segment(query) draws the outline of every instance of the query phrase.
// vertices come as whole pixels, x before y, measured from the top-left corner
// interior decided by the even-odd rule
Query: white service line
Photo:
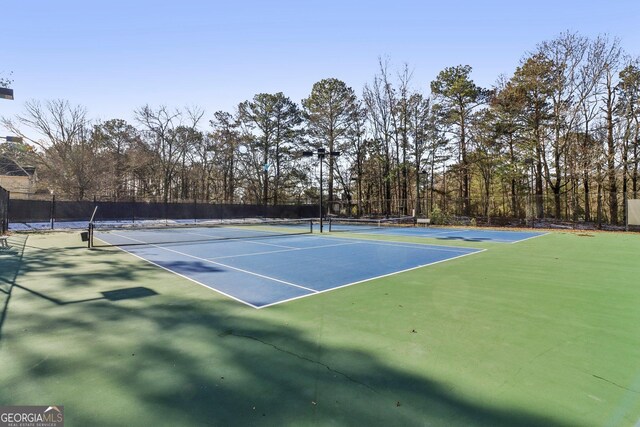
[[[339,289],[358,284],[394,275],[429,266],[459,258],[479,253],[486,251],[486,249],[482,249],[474,252],[463,254],[450,258],[433,262],[418,266],[412,267],[407,269],[386,274],[370,278],[365,279],[347,284],[316,292],[314,295],[325,293]],[[297,300],[311,295],[307,294],[283,300],[257,307],[255,308],[260,309],[265,308],[290,301]]]
[[[410,245],[406,244],[392,243],[387,243],[380,241],[378,242],[374,242],[374,244],[379,245],[386,246],[403,247],[415,249],[432,250],[446,252],[467,252],[471,250],[473,254],[479,250],[475,248],[448,246],[428,245],[416,244],[417,246]]]
[[[373,245],[393,246],[410,248],[415,249],[424,249],[448,252],[460,252],[469,250],[478,251],[478,249],[460,246],[451,246],[416,243],[405,243],[389,241],[362,239],[347,237],[336,237],[326,236],[328,237],[320,236],[311,236],[307,238],[313,238],[333,240],[350,240]]]
[[[221,263],[207,260],[202,258],[193,257],[199,259],[215,264],[232,269],[238,271],[248,274],[274,281],[294,287],[310,291],[314,293],[318,293],[319,291],[299,285],[289,282],[274,278],[268,276],[231,266]],[[176,251],[174,252],[181,253]],[[190,255],[184,254],[188,256]]]
[[[211,234],[207,234],[190,232],[184,234],[199,236],[208,237],[213,241],[218,240],[234,240],[227,236]],[[252,239],[243,238],[241,241],[254,243],[260,245],[272,246],[286,248],[296,248],[291,246],[281,245],[271,243],[259,242]],[[274,236],[266,235],[263,237],[276,237]],[[185,244],[189,244],[188,240]]]
[[[224,256],[207,258],[211,260],[216,260],[230,258],[242,257],[260,255],[279,253],[283,253],[297,251],[309,250],[322,248],[333,247],[354,245],[361,244],[361,242],[351,242],[349,243],[337,244],[316,246],[300,248],[301,247],[292,247],[291,249],[268,251],[250,253]]]
[[[417,233],[418,236],[423,237],[430,237],[444,235],[454,233],[458,233],[461,231],[465,232],[470,230],[451,230],[449,231],[444,231],[433,233]]]
[[[135,241],[146,244],[149,246],[155,247],[164,250],[209,263],[218,265],[238,271],[251,275],[259,277],[294,287],[317,293],[316,290],[299,285],[289,282],[257,273],[252,272],[217,262],[178,251],[158,245],[152,244],[129,237],[120,235],[122,237]],[[132,252],[126,251],[130,253]]]
[[[150,260],[125,249],[119,246],[114,246],[118,249],[126,253],[144,261],[178,276],[188,280],[203,287],[205,287],[210,290],[212,290],[222,295],[249,306],[257,310],[259,307],[255,305],[234,296],[226,293],[216,288],[213,288],[188,276],[184,275],[173,270],[156,263]],[[98,237],[99,240],[103,240],[101,239]]]
[[[515,241],[511,241],[510,244],[513,244],[536,238],[539,237],[549,234],[551,233],[547,232],[542,232],[541,234],[534,236]]]
[[[328,289],[319,291],[289,282],[245,270],[207,259],[191,255],[185,253],[146,242],[116,233],[113,233],[130,240],[145,244],[209,263],[218,265],[262,278],[305,290],[311,293],[259,306],[255,305],[197,281],[131,252],[119,247],[118,248],[141,259],[191,281],[256,309],[260,309],[318,294],[324,293],[365,282],[391,276],[424,267],[429,266],[486,251],[486,249],[479,249],[462,247],[416,244],[391,243],[365,239],[359,239],[345,238],[351,242],[317,246],[305,248],[296,248],[279,251],[264,252],[245,255],[252,255],[313,249],[328,247],[364,244],[405,247],[415,249],[427,249],[448,252],[457,252],[471,250],[475,251],[465,253],[449,258],[374,277],[365,279]],[[306,238],[310,238],[339,241],[344,239],[329,236],[309,236]]]
[[[285,248],[294,249],[297,247],[284,245],[269,243],[267,243],[250,239],[240,239],[236,241],[243,242],[248,242],[253,243],[259,245],[269,246]]]

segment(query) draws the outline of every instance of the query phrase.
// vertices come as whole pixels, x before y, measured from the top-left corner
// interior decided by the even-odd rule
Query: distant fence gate
[[[627,225],[640,225],[640,199],[629,199],[627,207]]]
[[[0,234],[4,234],[7,232],[9,219],[8,217],[9,205],[9,191],[5,190],[4,188],[0,187]]]
[[[310,218],[319,216],[319,207],[315,205],[274,205],[224,204],[215,204],[200,202],[189,202],[173,203],[130,201],[126,202],[102,201],[59,201],[54,198],[50,200],[25,200],[19,199],[11,200],[8,210],[8,221],[14,223],[50,222],[53,229],[56,221],[87,221],[91,218],[94,208],[98,207],[95,220],[99,221],[124,220],[131,221],[144,220],[183,219],[232,219],[258,217],[273,218]]]

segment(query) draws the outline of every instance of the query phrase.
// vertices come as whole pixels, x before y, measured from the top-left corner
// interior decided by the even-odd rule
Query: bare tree
[[[165,105],[154,109],[148,105],[146,105],[135,111],[136,120],[143,126],[144,130],[142,135],[147,144],[158,156],[159,161],[162,198],[166,204],[171,198],[171,187],[172,181],[180,163],[180,157],[184,154],[184,149],[176,138],[175,130],[179,126],[182,113],[179,110],[171,111]]]
[[[12,132],[37,147],[36,153],[40,166],[44,169],[42,174],[49,182],[53,191],[66,194],[74,198],[83,199],[98,189],[104,164],[100,159],[101,147],[99,142],[91,137],[86,109],[80,106],[71,106],[67,100],[51,100],[42,104],[38,101],[29,101],[25,103],[25,112],[17,116],[16,121],[6,118],[2,118],[3,125]],[[22,129],[20,125],[27,127],[36,133],[37,137],[30,137]]]
[[[621,64],[622,52],[618,38],[611,41],[605,41],[605,47],[604,74],[601,82],[603,90],[602,101],[602,112],[604,115],[604,125],[606,128],[606,147],[607,145],[606,157],[607,161],[606,166],[608,182],[610,221],[614,224],[618,224],[618,193],[616,167],[616,159],[617,145],[614,137],[615,119],[614,110],[615,110],[617,94],[616,89],[617,82],[616,78]]]
[[[382,180],[383,194],[381,195],[384,203],[384,212],[386,216],[391,214],[392,185],[391,174],[391,145],[393,137],[392,117],[393,113],[393,91],[388,78],[388,63],[379,59],[379,73],[375,76],[371,86],[367,84],[364,88],[363,96],[373,137],[381,163],[380,177]]]
[[[555,39],[541,43],[538,47],[538,52],[553,63],[550,97],[552,113],[551,118],[551,130],[548,141],[549,157],[543,155],[544,176],[554,195],[555,217],[562,218],[561,194],[566,185],[563,179],[565,171],[565,157],[572,141],[571,136],[576,130],[578,124],[580,100],[576,99],[579,94],[579,77],[580,65],[587,51],[589,41],[584,37],[570,33],[564,33]]]
[[[606,69],[608,59],[607,54],[607,38],[599,37],[589,43],[585,59],[579,69],[579,86],[578,107],[581,115],[582,131],[577,134],[576,162],[581,170],[584,199],[584,213],[586,222],[591,220],[591,177],[593,170],[594,157],[601,151],[597,149],[598,142],[593,136],[593,128],[592,123],[597,119],[599,112],[599,99],[602,95],[600,82]]]
[[[216,161],[212,166],[211,171],[214,169],[219,171],[218,180],[222,181],[220,184],[222,188],[223,200],[227,203],[234,203],[235,190],[238,179],[236,175],[238,167],[238,159],[239,155],[238,151],[241,141],[241,136],[238,129],[239,125],[237,118],[227,112],[219,111],[214,114],[214,119],[210,121],[213,130],[210,136],[210,143],[208,148],[213,154]]]
[[[640,129],[640,69],[637,59],[627,59],[625,67],[620,71],[619,78],[620,81],[617,88],[619,94],[618,103],[616,107],[616,115],[622,128],[621,132],[622,158],[622,186],[623,199],[626,201],[628,196],[628,180],[631,168],[632,170],[632,177],[633,197],[637,197],[638,155],[638,148]],[[627,204],[623,204],[625,223],[627,216]]]
[[[92,137],[96,139],[99,144],[104,147],[106,164],[105,167],[109,169],[109,176],[103,186],[103,191],[112,195],[117,199],[129,194],[132,189],[128,182],[132,177],[131,163],[128,158],[134,146],[140,143],[137,130],[123,119],[112,119],[94,126]]]
[[[433,145],[433,124],[431,110],[430,99],[418,93],[413,93],[409,98],[407,104],[409,126],[412,142],[412,151],[414,163],[416,200],[415,213],[417,217],[421,212],[421,198],[420,177],[425,172],[423,164],[425,153],[429,147]]]

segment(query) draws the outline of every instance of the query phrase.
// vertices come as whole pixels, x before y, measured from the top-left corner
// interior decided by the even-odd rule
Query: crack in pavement
[[[622,389],[638,394],[640,394],[640,391],[629,388],[626,387],[616,383],[607,379],[594,374],[591,375],[596,378],[604,381]]]
[[[222,337],[230,335],[237,337],[249,339],[271,347],[276,350],[295,357],[302,360],[322,366],[331,372],[342,376],[352,382],[365,387],[375,393],[379,393],[375,389],[367,384],[357,380],[347,374],[332,368],[328,365],[323,363],[279,347],[276,345],[265,341],[253,336],[235,333],[234,331],[226,331],[218,335]]]

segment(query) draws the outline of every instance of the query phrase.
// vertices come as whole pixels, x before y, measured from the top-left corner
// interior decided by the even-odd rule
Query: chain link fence
[[[419,198],[405,199],[398,198],[386,199],[338,200],[329,202],[327,209],[329,214],[341,217],[370,218],[398,217],[406,215],[432,219],[430,223],[444,225],[475,225],[554,228],[623,229],[628,215],[626,199],[622,193],[613,194],[603,191],[593,191],[587,194],[583,192],[567,192],[557,195],[550,191],[540,195],[523,192],[512,193],[507,189],[498,196],[477,196],[467,199],[454,196],[450,193],[435,192],[427,192]],[[630,193],[628,198],[634,198],[634,194]]]

